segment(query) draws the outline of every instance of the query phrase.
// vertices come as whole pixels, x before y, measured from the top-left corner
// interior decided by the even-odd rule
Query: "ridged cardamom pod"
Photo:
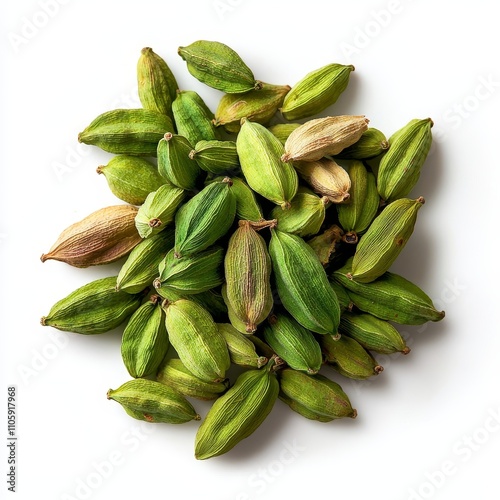
[[[105,176],[111,191],[116,197],[127,203],[134,205],[141,205],[145,200],[149,193],[158,189],[164,182],[156,167],[143,158],[126,155],[118,155],[111,159],[107,165],[102,165],[97,168],[97,173]]]
[[[346,335],[355,340],[368,350],[383,354],[390,354],[400,352],[407,355],[410,351],[405,341],[397,330],[388,321],[382,320],[370,314],[355,314],[346,311],[341,316],[339,329],[341,333]]]
[[[413,232],[419,210],[425,200],[421,197],[415,200],[403,198],[396,200],[385,207],[382,211],[374,220],[360,240],[356,248],[352,263],[351,278],[356,281],[366,283],[372,281],[380,276],[388,270],[402,250]]]
[[[300,237],[282,232],[271,228],[271,239],[269,248],[276,285],[279,296],[284,306],[294,319],[305,328],[317,333],[337,335],[340,316],[340,311],[337,298],[329,283],[324,269],[318,257],[312,248]]]
[[[137,230],[134,221],[138,211],[136,207],[128,205],[118,205],[99,209],[78,222],[71,225],[62,232],[47,254],[42,254],[41,261],[54,260],[64,262],[72,266],[82,268],[114,262],[130,253],[133,248],[142,240]]]
[[[386,272],[375,280],[369,283],[360,283],[346,277],[351,273],[352,258],[344,266],[333,273],[332,278],[348,290],[349,297],[353,304],[360,310],[385,320],[392,321],[399,324],[414,325],[420,325],[430,321],[439,321],[444,318],[445,312],[436,310],[430,297],[414,283],[395,273]]]
[[[257,193],[285,209],[290,207],[290,202],[296,194],[298,186],[298,176],[291,162],[284,162],[280,159],[284,151],[281,142],[267,129],[262,125],[243,119],[242,127],[237,137],[236,143],[242,171],[249,186]]]
[[[295,370],[303,371],[309,374],[315,374],[320,370],[322,363],[322,354],[320,346],[311,332],[307,330],[295,321],[292,317],[285,313],[279,312],[270,316],[263,329],[263,339],[273,350],[279,357]]]
[[[219,330],[225,338],[228,348],[231,360],[231,362],[237,365],[252,368],[260,368],[268,362],[268,358],[257,355],[255,344],[250,340],[248,335],[243,334],[237,330],[230,324],[221,323],[218,326]]]
[[[222,270],[225,250],[221,247],[215,246],[190,256],[185,256],[180,259],[175,257],[173,249],[169,251],[159,265],[159,277],[153,281],[154,286],[157,290],[162,289],[170,289],[184,295],[197,294],[214,288],[222,284],[224,279]]]
[[[179,357],[189,371],[194,375],[206,381],[220,381],[225,378],[225,374],[230,366],[230,359],[226,342],[209,312],[192,300],[180,299],[173,302],[165,301],[163,305],[166,317],[166,325],[170,342],[176,351]]]
[[[329,422],[333,420],[347,417],[354,418],[357,416],[356,410],[352,408],[349,398],[342,389],[340,385],[322,375],[318,374],[311,376],[289,368],[285,368],[279,372],[279,377],[280,391],[279,398],[291,407],[291,409],[309,419],[316,420],[322,422]]]
[[[238,133],[241,127],[240,120],[245,117],[253,122],[259,123],[266,126],[276,113],[279,107],[282,105],[286,95],[291,90],[288,85],[282,86],[263,83],[261,89],[257,90],[252,90],[243,94],[227,94],[222,97],[218,105],[215,115],[214,124],[217,126],[223,126],[229,133]]]
[[[275,374],[270,370],[275,362],[271,359],[267,365],[259,370],[254,369],[248,370],[239,375],[234,384],[225,394],[216,400],[198,430],[195,441],[195,458],[202,460],[221,455],[229,451],[240,442],[251,435],[262,423],[271,411],[276,401],[279,391],[279,384]]]
[[[279,123],[268,127],[270,132],[278,138],[283,145],[285,144],[287,139],[294,130],[302,125],[299,123]]]
[[[145,109],[156,111],[172,118],[172,103],[175,98],[178,87],[175,77],[165,60],[156,54],[151,47],[146,47],[141,50],[141,54],[137,64],[137,72],[138,92],[141,103]]]
[[[243,334],[248,335],[247,329],[246,322],[239,319],[234,310],[228,298],[227,293],[227,287],[225,283],[224,283],[221,288],[222,297],[226,306],[227,311],[227,315],[231,325],[239,332]]]
[[[188,70],[195,78],[209,86],[226,93],[239,93],[246,92],[255,88],[260,88],[260,83],[255,80],[253,73],[234,50],[228,46],[220,42],[203,40],[199,40],[185,47],[179,47],[178,52],[182,59],[186,61]]]
[[[332,203],[342,203],[347,201],[350,197],[351,181],[349,176],[345,169],[332,160],[325,158],[317,161],[298,161],[293,163],[301,178],[302,178],[312,187],[314,191],[322,196],[326,196]]]
[[[342,241],[343,231],[338,225],[332,225],[322,233],[307,241],[307,243],[315,252],[323,266],[327,266],[329,264],[331,256],[336,252],[336,247]]]
[[[319,113],[335,103],[347,86],[351,72],[355,70],[353,65],[344,65],[333,63],[322,67],[309,73],[296,84],[292,88],[285,98],[281,112],[286,120],[295,120],[305,118]]]
[[[162,298],[156,295],[152,295],[148,301],[140,306],[132,315],[129,319],[122,335],[121,350],[122,359],[130,375],[134,378],[146,377],[151,375],[155,375],[160,364],[168,351],[169,345],[168,335],[165,325],[164,314],[160,305]]]
[[[158,166],[158,171],[165,180],[178,187],[185,190],[193,190],[196,185],[196,181],[198,176],[201,172],[196,160],[190,158],[190,154],[192,147],[188,140],[183,136],[167,132],[159,142],[157,150]]]
[[[164,230],[167,226],[173,222],[178,208],[184,200],[186,192],[182,189],[170,184],[164,184],[157,190],[149,194],[143,204],[139,209],[135,218],[135,225],[139,234],[143,238],[147,238]]]
[[[154,279],[158,274],[158,267],[167,252],[174,247],[174,228],[167,228],[165,231],[142,240],[131,252],[122,266],[118,275],[116,282],[116,291],[122,290],[128,293],[137,293],[152,285]]]
[[[285,152],[281,159],[284,161],[297,161],[301,160],[306,161],[314,161],[319,160],[325,156],[338,154],[344,149],[358,141],[363,133],[367,130],[369,121],[363,116],[340,115],[342,116],[331,116],[310,120],[305,123],[292,132],[285,143]]]
[[[156,381],[145,379],[134,379],[123,384],[115,390],[109,389],[107,393],[107,398],[115,401],[121,404],[128,414],[138,419],[154,423],[165,423],[178,424],[187,422],[193,420],[199,420],[201,418],[191,404],[179,393],[173,389]]]
[[[214,115],[199,94],[194,91],[190,91],[178,90],[176,99],[173,101],[172,108],[173,112],[178,134],[183,136],[193,145],[202,140],[219,140],[219,132],[213,123]]]
[[[173,130],[173,123],[169,117],[155,111],[140,108],[138,109],[117,109],[103,113],[93,120],[78,136],[78,141],[85,144],[94,145],[109,153],[141,156],[156,156],[157,144],[166,132]]]
[[[246,220],[254,222],[258,222],[263,220],[262,210],[256,198],[254,191],[250,188],[246,182],[238,177],[233,176],[231,179],[233,183],[232,190],[236,199],[236,217],[241,220]]]
[[[349,146],[336,155],[337,158],[342,159],[359,159],[357,160],[373,158],[386,152],[389,148],[389,142],[381,131],[375,128],[369,128],[361,135],[360,139],[350,146]]]
[[[233,222],[236,211],[236,200],[231,188],[232,182],[228,177],[220,182],[215,182],[206,186],[197,194],[182,206],[177,213],[175,219],[176,230],[175,241],[175,257],[180,258],[206,249],[227,233]]]
[[[336,340],[330,335],[320,336],[319,340],[323,353],[328,364],[332,366],[340,374],[350,378],[362,380],[378,374],[383,371],[383,367],[378,364],[371,354],[356,341],[348,336],[342,336]]]
[[[352,308],[353,304],[347,291],[341,284],[334,280],[330,280],[330,285],[334,291],[337,297],[339,303],[340,309],[342,313],[347,310],[349,310]],[[342,319],[342,314],[341,317]]]
[[[116,276],[96,280],[86,284],[73,291],[67,296],[55,303],[50,310],[48,315],[41,318],[41,325],[46,326],[51,326],[60,330],[83,334],[100,334],[112,330],[122,324],[141,304],[142,294],[132,294],[115,291]]]
[[[378,171],[377,184],[380,195],[387,203],[407,196],[416,184],[420,176],[421,169],[426,159],[432,143],[432,134],[431,130],[433,123],[431,118],[421,120],[415,119],[411,121],[404,127],[398,131],[389,139],[390,149],[381,159]]]
[[[221,175],[239,168],[239,158],[237,152],[235,141],[202,140],[197,142],[193,150],[189,153],[189,157],[196,160],[200,168],[207,172],[217,175]]]
[[[256,231],[250,221],[239,221],[239,227],[230,238],[224,262],[227,298],[235,315],[246,325],[246,332],[251,333],[255,331],[257,327],[270,313],[273,303],[273,299],[270,281],[271,269],[271,263],[265,240]],[[264,221],[261,227],[276,223],[273,221]]]

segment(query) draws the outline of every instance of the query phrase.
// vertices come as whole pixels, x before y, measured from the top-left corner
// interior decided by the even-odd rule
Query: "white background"
[[[335,498],[401,500],[478,498],[482,500],[499,499],[500,423],[498,293],[499,274],[497,233],[499,209],[498,121],[500,82],[498,18],[493,1],[369,0],[355,1],[185,0],[181,2],[24,0],[1,3],[1,215],[0,219],[2,400],[6,401],[7,386],[17,386],[17,496],[6,491],[7,449],[3,443],[0,497],[48,500],[134,498],[222,499]],[[411,355],[380,358],[385,370],[376,380],[356,383],[336,376],[359,412],[358,419],[324,424],[306,420],[279,402],[260,429],[226,456],[197,462],[192,454],[196,422],[178,426],[143,424],[128,417],[118,404],[106,399],[106,391],[129,379],[120,357],[120,331],[89,337],[41,327],[39,321],[53,303],[90,280],[117,273],[118,266],[79,270],[55,261],[39,262],[63,228],[101,207],[118,203],[94,169],[112,156],[90,146],[79,146],[76,135],[98,114],[117,107],[138,107],[135,70],[141,47],[150,46],[168,61],[182,88],[197,90],[214,110],[221,95],[193,79],[175,50],[198,39],[220,40],[236,50],[262,81],[292,85],[308,72],[331,62],[352,63],[357,67],[347,90],[330,112],[334,114],[365,114],[373,125],[389,135],[413,118],[434,118],[435,145],[412,195],[426,197],[414,234],[393,269],[419,284],[446,312],[446,320],[419,328],[402,328],[412,347]],[[7,434],[6,403],[2,403],[1,437]],[[203,415],[209,406],[193,402]]]

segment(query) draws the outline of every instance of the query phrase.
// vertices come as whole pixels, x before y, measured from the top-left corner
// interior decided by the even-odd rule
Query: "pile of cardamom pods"
[[[224,43],[200,40],[178,50],[192,76],[223,94],[214,115],[197,92],[180,90],[168,64],[150,48],[142,49],[137,68],[140,109],[118,109],[102,113],[80,133],[77,140],[116,155],[98,169],[121,204],[102,208],[65,229],[42,260],[54,259],[81,268],[121,261],[119,274],[90,282],[58,301],[40,323],[65,331],[98,335],[124,325],[120,352],[131,379],[106,394],[135,419],[176,424],[201,419],[188,397],[214,401],[198,430],[195,442],[195,458],[204,459],[224,454],[256,430],[279,399],[306,418],[325,422],[357,415],[342,387],[327,376],[329,369],[352,379],[367,379],[383,371],[373,355],[410,352],[395,325],[418,325],[445,317],[418,286],[389,270],[411,236],[423,198],[409,199],[431,146],[431,119],[413,119],[388,139],[363,116],[318,116],[336,102],[347,86],[353,65],[329,64],[309,73],[293,87],[260,82],[238,54]]]

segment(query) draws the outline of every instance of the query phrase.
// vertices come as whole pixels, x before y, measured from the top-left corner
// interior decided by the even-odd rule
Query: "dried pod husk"
[[[252,90],[243,94],[227,94],[222,97],[215,113],[214,125],[219,126],[223,126],[229,133],[238,133],[241,127],[240,120],[245,117],[253,122],[259,123],[266,126],[276,113],[279,107],[283,104],[286,94],[290,91],[290,87],[287,85],[282,86],[263,83],[259,90]]]
[[[198,93],[193,91],[178,90],[177,96],[172,105],[173,112],[178,134],[183,136],[193,145],[202,140],[216,140],[220,138],[218,130],[212,122],[214,116],[212,112]]]
[[[305,118],[319,113],[335,103],[347,86],[351,72],[354,71],[354,66],[332,63],[315,70],[309,73],[296,84],[292,88],[285,98],[281,112],[285,119],[290,120],[295,120]]]
[[[329,284],[327,276],[322,264],[313,249],[300,237],[279,231],[271,228],[271,240],[269,246],[269,251],[278,294],[285,308],[297,322],[307,329],[320,334],[329,334],[336,335],[339,323],[340,311],[337,297]]]
[[[290,134],[296,129],[301,126],[301,123],[279,123],[268,127],[269,131],[278,138],[283,145],[285,144]]]
[[[387,272],[375,280],[369,283],[360,283],[348,278],[351,273],[352,257],[343,267],[333,272],[332,278],[347,290],[352,303],[360,310],[382,319],[405,325],[420,325],[430,321],[439,321],[444,318],[445,312],[436,310],[430,297],[414,283],[395,273]]]
[[[326,196],[332,203],[342,203],[347,201],[350,197],[351,181],[349,176],[345,169],[332,160],[324,158],[317,161],[298,161],[293,163],[301,178],[302,178],[312,187],[314,191],[322,196]]]
[[[341,316],[339,330],[342,335],[346,335],[355,340],[367,350],[382,354],[390,354],[398,352],[405,354],[411,352],[403,338],[393,325],[370,314],[362,313],[357,314],[345,311]]]
[[[351,418],[355,418],[357,414],[356,410],[352,408],[350,401],[348,397],[339,384],[320,374],[312,375],[313,376],[288,368],[279,371],[279,377],[280,391],[279,398],[289,406],[293,410],[309,419],[316,420],[322,422],[329,422],[333,420],[347,417]]]
[[[291,162],[284,162],[280,159],[284,151],[281,142],[267,129],[262,125],[243,119],[241,130],[238,135],[236,143],[242,171],[249,186],[260,195],[285,209],[290,207],[290,202],[298,190],[298,176]]]
[[[102,265],[114,262],[130,253],[133,248],[142,240],[136,228],[134,221],[138,211],[136,207],[129,205],[118,205],[102,208],[92,213],[80,221],[69,226],[62,232],[47,254],[42,254],[41,261],[54,260],[64,262],[75,267],[83,268],[95,265]]]
[[[329,264],[331,256],[335,253],[336,247],[341,241],[344,233],[340,227],[334,224],[328,228],[322,233],[307,241],[307,243],[314,250],[323,266],[327,266]]]
[[[282,157],[282,161],[316,161],[326,156],[338,154],[344,149],[358,141],[363,133],[367,130],[369,121],[363,116],[342,115],[340,116],[330,116],[307,121],[290,134],[285,144],[285,153]]]
[[[231,325],[231,324],[221,323],[217,326],[224,337],[228,346],[231,362],[237,365],[249,368],[260,368],[268,362],[268,357],[257,355],[255,344],[249,339],[249,335],[242,334]]]
[[[137,77],[139,98],[143,107],[169,116],[173,119],[172,110],[172,103],[175,98],[178,87],[175,77],[165,60],[156,54],[151,47],[146,47],[141,50],[141,54],[137,64]]]
[[[262,333],[263,339],[280,358],[288,364],[291,368],[311,374],[315,374],[320,370],[322,363],[322,354],[321,349],[313,334],[298,323],[290,316],[283,312],[278,312],[271,315],[265,325]]]
[[[303,237],[318,233],[325,219],[325,211],[330,202],[326,196],[320,197],[305,188],[299,188],[299,190],[291,202],[291,208],[287,210],[283,210],[279,207],[275,207],[270,213],[270,217],[278,222],[277,226],[279,230]]]
[[[78,141],[85,144],[94,145],[109,153],[139,156],[156,156],[157,144],[166,132],[173,130],[173,123],[169,117],[155,111],[139,108],[137,109],[117,109],[103,113],[93,120],[78,136]]]
[[[188,71],[199,81],[211,87],[226,93],[241,93],[246,92],[255,88],[260,88],[260,82],[256,81],[251,70],[234,50],[228,46],[220,42],[203,40],[198,40],[185,47],[179,47],[178,52],[182,59],[186,61]]]
[[[225,178],[221,181],[209,184],[180,208],[175,217],[176,234],[175,239],[175,256],[178,258],[196,253],[206,249],[227,233],[233,222],[236,211],[236,200],[231,188],[232,184],[230,178]]]
[[[351,184],[349,200],[345,203],[337,205],[337,209],[339,221],[343,229],[347,232],[354,232],[358,235],[362,234],[368,227],[375,217],[378,211],[380,203],[380,198],[377,190],[375,177],[372,173],[367,171],[366,167],[359,161],[352,161],[349,166],[348,173]]]
[[[170,225],[173,221],[178,208],[184,200],[186,192],[182,189],[170,184],[164,184],[156,191],[149,194],[144,203],[139,209],[135,218],[135,225],[139,234],[143,238],[147,238],[162,231]]]
[[[150,299],[139,307],[132,315],[129,319],[123,333],[121,345],[121,353],[123,361],[130,375],[134,378],[147,377],[151,375],[155,375],[160,364],[168,351],[169,345],[168,335],[165,325],[164,314],[160,305],[162,298],[154,294]]]
[[[352,263],[351,278],[356,281],[366,283],[374,280],[387,271],[405,246],[414,229],[418,211],[425,201],[422,197],[415,200],[402,198],[388,204],[374,220],[360,240],[356,248]]]
[[[174,249],[170,250],[162,260],[159,265],[159,277],[153,281],[154,286],[157,290],[164,289],[169,289],[184,295],[198,294],[216,287],[222,284],[224,280],[222,269],[225,251],[222,247],[215,246],[190,256],[186,256],[182,258],[176,258]]]
[[[369,127],[361,136],[359,140],[350,146],[349,146],[336,155],[337,158],[342,159],[354,159],[359,160],[373,158],[386,152],[389,148],[389,142],[381,131],[375,128]]]
[[[185,366],[179,358],[171,358],[163,361],[158,370],[156,377],[157,381],[175,390],[184,396],[191,397],[202,400],[215,400],[227,390],[227,384],[224,382],[208,382],[201,379],[192,374]]]
[[[131,252],[122,266],[116,280],[116,291],[122,290],[128,293],[138,293],[151,285],[154,279],[158,274],[158,267],[167,252],[174,247],[174,228],[167,228],[165,231],[142,240]]]
[[[224,263],[227,297],[232,310],[239,320],[245,323],[247,333],[253,333],[259,324],[269,315],[273,304],[273,299],[270,281],[271,269],[271,263],[264,238],[257,233],[250,221],[240,221],[238,229],[234,232],[229,241]],[[268,221],[261,224],[274,224],[274,221]]]
[[[337,372],[349,378],[362,380],[377,375],[383,371],[383,367],[378,364],[371,354],[356,341],[348,336],[342,336],[336,340],[332,335],[325,335],[318,338],[326,360]]]
[[[191,404],[180,393],[169,387],[156,381],[141,378],[129,381],[123,384],[115,390],[109,389],[106,397],[120,403],[130,416],[142,420],[153,423],[163,423],[180,424],[201,418]]]
[[[271,370],[275,360],[270,360],[267,366],[260,369],[250,369],[239,375],[234,384],[225,394],[216,400],[198,430],[195,441],[195,457],[200,460],[211,458],[226,453],[244,439],[250,436],[262,423],[271,411],[277,399],[279,391],[279,384],[275,374]]]
[[[156,167],[143,158],[126,155],[117,155],[106,164],[97,168],[97,173],[105,176],[111,191],[116,197],[127,203],[134,205],[141,205],[145,200],[149,193],[158,189],[164,182]]]
[[[201,171],[195,159],[191,159],[189,155],[192,150],[192,146],[185,137],[167,132],[159,142],[157,150],[158,166],[158,171],[165,180],[177,187],[186,190],[194,190],[197,178]]]
[[[430,150],[432,139],[431,129],[433,125],[431,118],[421,120],[417,119],[412,120],[404,127],[398,131],[389,139],[390,149],[381,159],[378,171],[377,185],[381,198],[389,203],[397,199],[406,197],[416,184],[420,176],[420,172]]]
[[[53,305],[48,315],[41,318],[41,325],[46,326],[51,326],[60,330],[83,334],[99,334],[107,332],[121,325],[141,304],[142,294],[132,294],[115,291],[116,276],[95,280],[80,287]]]
[[[237,152],[235,141],[202,140],[197,142],[194,148],[189,154],[190,158],[195,159],[200,168],[207,172],[217,175],[221,175],[239,168],[239,158]]]
[[[166,318],[165,320],[170,342],[176,351],[179,357],[186,367],[193,375],[210,382],[224,380],[226,371],[230,368],[230,358],[226,342],[209,312],[192,300],[180,299],[173,302],[165,301],[162,305],[165,311]]]

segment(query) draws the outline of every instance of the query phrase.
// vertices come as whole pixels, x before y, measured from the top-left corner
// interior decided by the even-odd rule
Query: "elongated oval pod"
[[[279,123],[268,127],[269,131],[278,138],[283,145],[285,144],[289,136],[296,128],[300,127],[301,123]]]
[[[260,368],[268,362],[268,358],[257,355],[255,344],[248,338],[251,336],[243,334],[237,330],[230,324],[224,323],[217,324],[217,326],[224,337],[228,346],[231,362],[237,365],[252,368]]]
[[[221,175],[239,168],[239,158],[237,152],[235,141],[202,140],[197,142],[194,148],[189,154],[190,158],[195,159],[201,169],[216,175]]]
[[[300,237],[282,232],[271,228],[271,239],[269,248],[278,294],[284,306],[294,319],[305,328],[317,333],[336,335],[339,323],[340,310],[337,298],[328,281],[326,273],[318,257],[312,248]]]
[[[355,159],[359,160],[373,158],[386,152],[389,148],[389,142],[381,131],[375,128],[369,127],[361,136],[358,141],[344,149],[335,156],[340,159]]]
[[[98,334],[107,332],[119,326],[141,305],[142,294],[132,294],[115,291],[116,276],[95,280],[80,287],[53,305],[48,315],[41,318],[41,325],[46,326],[51,326],[60,330],[83,334]]]
[[[229,451],[240,442],[251,435],[262,423],[271,411],[276,401],[279,391],[279,385],[276,375],[271,371],[275,360],[270,360],[267,366],[260,369],[249,369],[238,376],[233,386],[222,396],[216,400],[198,430],[195,441],[195,458],[202,460],[221,455]]]
[[[156,381],[141,378],[126,382],[116,389],[109,389],[107,393],[107,398],[115,401],[121,404],[128,414],[138,419],[154,423],[165,423],[178,424],[200,419],[201,418],[191,404],[179,393],[173,389]]]
[[[231,177],[233,184],[232,189],[236,199],[236,217],[241,220],[245,220],[255,222],[263,221],[263,215],[262,210],[257,200],[254,192],[243,179],[236,177]]]

